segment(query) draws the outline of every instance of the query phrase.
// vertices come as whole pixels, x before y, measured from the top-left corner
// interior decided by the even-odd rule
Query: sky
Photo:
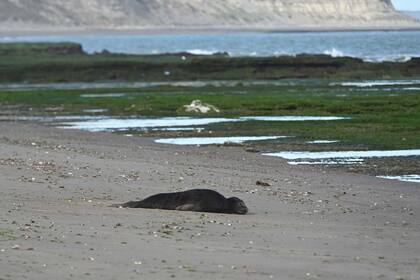
[[[413,10],[420,11],[420,0],[392,0],[396,9],[401,10]]]

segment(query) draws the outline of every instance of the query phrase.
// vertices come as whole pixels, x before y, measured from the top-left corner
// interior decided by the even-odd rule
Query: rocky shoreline
[[[132,55],[111,53],[105,50],[101,53],[87,54],[78,43],[6,43],[0,45],[0,83],[60,83],[83,82],[124,82],[128,81],[145,82],[231,80],[273,80],[296,79],[333,79],[337,80],[350,79],[382,79],[419,77],[420,73],[420,58],[412,58],[408,61],[398,62],[367,62],[357,58],[347,57],[335,57],[328,55],[314,55],[304,54],[293,56],[255,57],[231,57],[226,53],[218,53],[211,55],[198,55],[187,53],[176,53],[152,55]]]

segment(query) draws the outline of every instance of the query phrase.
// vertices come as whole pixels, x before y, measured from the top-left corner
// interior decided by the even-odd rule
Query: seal
[[[131,208],[141,208],[156,209],[171,210],[186,211],[207,212],[233,214],[245,214],[248,212],[248,208],[242,200],[236,197],[226,198],[216,191],[207,189],[195,189],[186,191],[171,193],[162,193],[152,196],[140,201],[131,201],[123,204],[113,205],[114,207]]]

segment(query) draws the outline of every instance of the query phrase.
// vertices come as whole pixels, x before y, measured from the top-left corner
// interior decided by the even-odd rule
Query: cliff
[[[36,1],[20,0],[0,0],[0,30],[49,29],[117,29],[168,28],[251,28],[274,29],[331,29],[342,28],[346,29],[375,28],[405,28],[420,26],[415,20],[395,10],[390,0],[40,0]]]

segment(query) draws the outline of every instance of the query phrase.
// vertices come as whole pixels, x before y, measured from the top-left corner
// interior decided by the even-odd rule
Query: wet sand
[[[0,122],[0,279],[198,279],[364,279],[420,279],[420,184],[394,181],[311,166],[289,166],[285,160],[245,152],[241,147],[190,147],[156,144],[152,138],[128,137],[106,133],[93,133],[71,130],[62,130],[37,124]],[[120,209],[108,207],[112,204],[140,198],[160,192],[177,191],[199,187],[213,188],[227,196],[238,196],[246,202],[251,212],[245,216],[137,209]]]

